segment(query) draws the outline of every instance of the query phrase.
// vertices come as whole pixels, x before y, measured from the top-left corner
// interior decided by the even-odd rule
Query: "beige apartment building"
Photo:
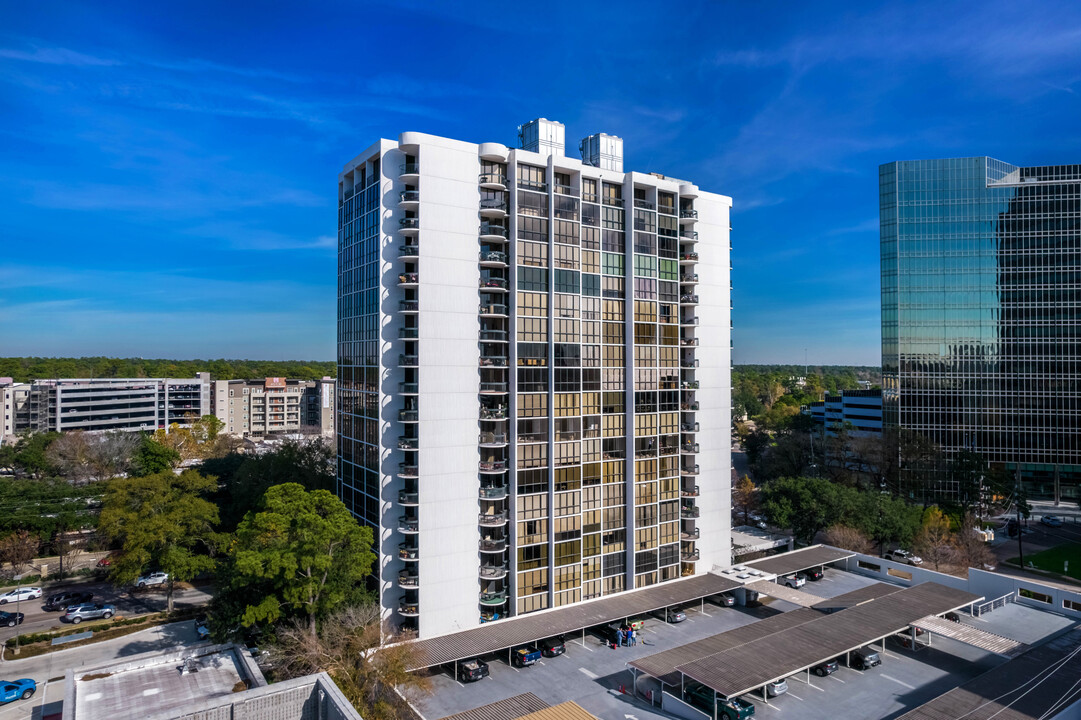
[[[268,377],[263,379],[243,380],[221,380],[213,382],[212,403],[213,412],[224,424],[223,431],[240,437],[260,438],[276,434],[293,434],[332,435],[334,431],[335,380],[326,376],[318,381],[306,381],[276,377]]]

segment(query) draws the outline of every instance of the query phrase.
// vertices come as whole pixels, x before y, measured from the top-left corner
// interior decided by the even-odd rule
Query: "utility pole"
[[[1019,561],[1022,568],[1024,568],[1024,563],[1022,541],[1021,510],[1021,502],[1022,504],[1019,475],[1019,471],[1015,470],[1015,494],[1014,499],[1016,508],[1018,541]]]

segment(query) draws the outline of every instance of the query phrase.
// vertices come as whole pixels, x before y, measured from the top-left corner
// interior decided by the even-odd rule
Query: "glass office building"
[[[1018,167],[986,157],[896,162],[880,166],[882,344],[884,424],[914,430],[940,446],[947,460],[966,448],[980,453],[987,462],[1015,471],[1032,499],[1078,500],[1081,480],[1081,171],[1081,165]],[[905,489],[916,498],[926,489],[911,484]],[[946,482],[939,490],[951,492]]]

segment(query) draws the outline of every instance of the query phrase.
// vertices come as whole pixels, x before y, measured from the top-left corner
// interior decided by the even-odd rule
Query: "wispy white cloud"
[[[34,47],[30,49],[0,48],[0,58],[35,63],[81,67],[108,67],[120,65],[120,61],[96,56],[60,47]]]

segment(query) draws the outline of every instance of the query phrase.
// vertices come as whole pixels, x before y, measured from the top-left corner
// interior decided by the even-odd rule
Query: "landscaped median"
[[[205,610],[201,608],[194,608],[168,613],[155,613],[133,617],[118,616],[109,620],[87,621],[66,629],[24,634],[7,640],[5,644],[5,654],[8,659],[13,659],[12,654],[18,639],[19,659],[35,656],[117,638],[156,626],[191,619]],[[55,639],[87,632],[93,632],[92,637],[71,641],[56,645],[51,644]]]

